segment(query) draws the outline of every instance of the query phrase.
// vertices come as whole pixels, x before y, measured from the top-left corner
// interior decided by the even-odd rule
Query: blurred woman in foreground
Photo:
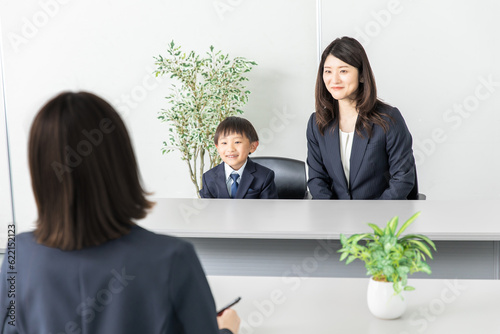
[[[2,333],[122,333],[190,333],[219,333],[218,322],[222,333],[238,333],[239,319],[234,310],[227,310],[217,319],[214,301],[203,270],[191,244],[173,237],[155,234],[136,225],[134,221],[145,217],[154,204],[146,199],[146,194],[141,185],[136,160],[128,133],[118,113],[104,100],[90,93],[62,93],[48,102],[39,112],[32,125],[29,141],[29,162],[33,190],[38,210],[35,232],[17,234],[15,271],[11,268],[5,255],[0,286],[0,300],[2,304]],[[10,292],[9,272],[18,272],[15,276],[15,297]]]

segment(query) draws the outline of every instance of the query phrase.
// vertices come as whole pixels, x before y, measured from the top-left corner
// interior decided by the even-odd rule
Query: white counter
[[[151,214],[138,224],[157,232],[183,237],[210,238],[302,239],[339,239],[340,234],[350,234],[364,232],[371,229],[364,223],[371,222],[383,227],[392,216],[399,216],[401,225],[417,211],[423,212],[420,216],[405,233],[419,233],[424,234],[435,240],[474,241],[500,241],[500,200],[484,201],[329,201],[307,200],[248,200],[216,199],[153,199],[158,203]]]
[[[397,320],[380,320],[371,315],[366,304],[366,294],[368,278],[332,278],[264,277],[239,277],[217,276],[208,278],[218,307],[226,304],[239,295],[243,298],[234,308],[242,319],[240,334],[289,334],[300,333],[329,334],[334,333],[365,334],[393,334],[500,333],[500,281],[490,280],[445,280],[427,279],[409,280],[409,284],[415,287],[415,291],[407,292],[408,307],[404,315]]]
[[[400,217],[400,226],[417,211],[421,211],[421,216],[404,232],[423,234],[435,241],[438,250],[430,264],[433,270],[433,278],[500,279],[500,220],[497,211],[500,206],[500,201],[348,201],[193,199],[156,199],[157,204],[153,212],[139,224],[155,232],[186,238],[194,244],[206,272],[211,275],[277,276],[313,256],[318,248],[326,245],[331,255],[326,261],[318,261],[318,269],[311,273],[304,274],[320,277],[362,277],[365,271],[361,263],[354,263],[348,266],[338,260],[339,256],[335,251],[341,248],[339,238],[341,233],[348,235],[370,231],[369,222],[382,226],[395,215]]]

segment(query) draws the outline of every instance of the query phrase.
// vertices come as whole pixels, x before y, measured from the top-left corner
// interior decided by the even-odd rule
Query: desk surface
[[[409,279],[410,284],[417,289],[406,294],[408,306],[404,316],[395,320],[380,320],[371,315],[366,304],[366,292],[369,278],[310,278],[288,277],[248,277],[212,276],[208,278],[218,306],[226,304],[237,296],[241,296],[242,300],[234,307],[242,320],[240,334],[282,334],[305,333],[326,334],[334,333],[365,334],[468,333],[500,333],[500,280],[453,280]]]
[[[418,211],[422,212],[420,216],[404,233],[422,233],[434,240],[500,240],[500,220],[498,212],[500,200],[478,201],[328,201],[306,200],[243,200],[221,199],[154,199],[157,203],[151,214],[138,224],[156,232],[183,237],[229,238],[292,239],[338,239],[341,233],[349,235],[355,233],[365,232],[370,229],[365,223],[370,222],[383,227],[392,216],[400,216],[400,225]]]

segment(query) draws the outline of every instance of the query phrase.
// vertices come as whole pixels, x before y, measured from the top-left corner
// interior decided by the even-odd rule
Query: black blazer
[[[316,113],[312,114],[309,120],[307,130],[308,153],[307,162],[309,169],[308,187],[314,199],[407,199],[416,182],[415,162],[412,149],[412,137],[398,108],[388,107],[381,110],[392,118],[385,118],[390,126],[386,134],[380,126],[372,124],[372,135],[369,139],[366,131],[362,131],[363,137],[358,136],[355,131],[350,160],[350,186],[347,185],[340,154],[339,125],[330,124],[321,136],[316,121]]]
[[[277,190],[274,181],[274,173],[272,170],[252,161],[250,158],[248,158],[235,198],[240,199],[278,199]],[[198,192],[202,198],[230,198],[226,183],[226,177],[223,162],[203,174],[202,181],[202,189]]]
[[[23,233],[16,236],[15,299],[9,296],[9,269],[7,253],[3,262],[0,285],[1,316],[0,333],[36,333],[40,334],[59,333],[103,334],[118,333],[122,334],[155,333],[160,334],[180,333],[185,334],[218,333],[215,304],[204,273],[192,245],[178,238],[155,234],[135,225],[129,234],[98,246],[75,251],[66,251],[41,245],[36,242],[32,233]],[[7,308],[11,300],[15,300],[16,327],[11,326]],[[220,333],[231,333],[228,329]]]

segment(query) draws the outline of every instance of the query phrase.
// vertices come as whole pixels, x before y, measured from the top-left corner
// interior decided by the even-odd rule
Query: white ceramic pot
[[[394,295],[393,282],[382,282],[376,281],[371,278],[368,285],[367,300],[369,309],[374,316],[381,319],[395,319],[401,316],[406,311],[406,300],[404,297],[404,291],[397,295]]]

